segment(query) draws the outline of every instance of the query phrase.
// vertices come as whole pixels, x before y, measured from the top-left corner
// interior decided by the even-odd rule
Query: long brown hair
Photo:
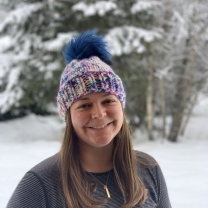
[[[68,208],[80,207],[89,208],[98,208],[107,201],[104,200],[100,201],[92,197],[92,189],[88,180],[85,172],[81,166],[79,159],[78,152],[78,139],[74,132],[72,125],[70,112],[69,111],[66,123],[66,127],[64,136],[59,156],[62,186],[64,195]],[[134,151],[133,148],[130,128],[126,121],[125,113],[122,127],[117,135],[114,139],[113,162],[113,167],[117,184],[123,196],[124,202],[121,208],[129,208],[134,206],[139,203],[141,204],[144,203],[147,197],[147,191],[139,177],[137,171],[138,160]]]

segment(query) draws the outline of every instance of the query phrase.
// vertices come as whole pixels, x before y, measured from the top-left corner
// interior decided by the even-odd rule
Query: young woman
[[[66,120],[66,129],[61,149],[59,153],[45,160],[27,172],[16,188],[6,208],[94,208],[98,207],[115,208],[121,207],[126,208],[134,207],[137,208],[169,208],[171,207],[164,178],[160,168],[154,159],[145,153],[133,151],[131,136],[129,127],[126,121],[125,114],[123,109],[126,97],[121,79],[114,72],[111,67],[111,57],[101,36],[97,36],[92,32],[88,31],[71,40],[64,51],[64,55],[67,65],[62,74],[57,99],[60,115]]]

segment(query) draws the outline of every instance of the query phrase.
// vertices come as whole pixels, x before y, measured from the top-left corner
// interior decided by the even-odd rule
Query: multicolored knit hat
[[[106,50],[106,44],[101,36],[96,36],[93,31],[88,31],[75,38],[70,41],[63,52],[65,59],[66,64],[69,64],[65,68],[62,74],[60,82],[60,87],[58,92],[57,101],[59,109],[60,116],[66,119],[67,114],[68,110],[73,103],[79,98],[84,95],[97,92],[107,92],[117,96],[123,105],[124,107],[126,97],[123,85],[121,79],[115,73],[110,66],[111,62],[111,57],[110,53]]]

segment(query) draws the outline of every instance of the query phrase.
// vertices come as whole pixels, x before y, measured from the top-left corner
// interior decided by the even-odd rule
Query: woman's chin
[[[103,147],[107,146],[111,143],[112,139],[107,136],[99,136],[101,137],[94,138],[90,138],[90,140],[89,140],[92,145],[92,146],[97,147]]]

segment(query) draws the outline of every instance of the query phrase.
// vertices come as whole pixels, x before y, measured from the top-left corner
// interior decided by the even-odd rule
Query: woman
[[[101,207],[116,208],[120,207],[125,208],[135,207],[150,208],[171,208],[164,178],[160,169],[155,160],[147,154],[134,151],[132,145],[130,131],[123,109],[126,97],[122,82],[111,68],[111,56],[106,48],[106,44],[100,36],[96,36],[93,32],[88,31],[71,40],[64,51],[64,55],[67,65],[62,74],[57,99],[60,114],[66,121],[66,129],[61,149],[59,153],[45,160],[27,172],[18,185],[7,206],[9,208],[57,208],[61,207],[76,208],[89,208]]]

